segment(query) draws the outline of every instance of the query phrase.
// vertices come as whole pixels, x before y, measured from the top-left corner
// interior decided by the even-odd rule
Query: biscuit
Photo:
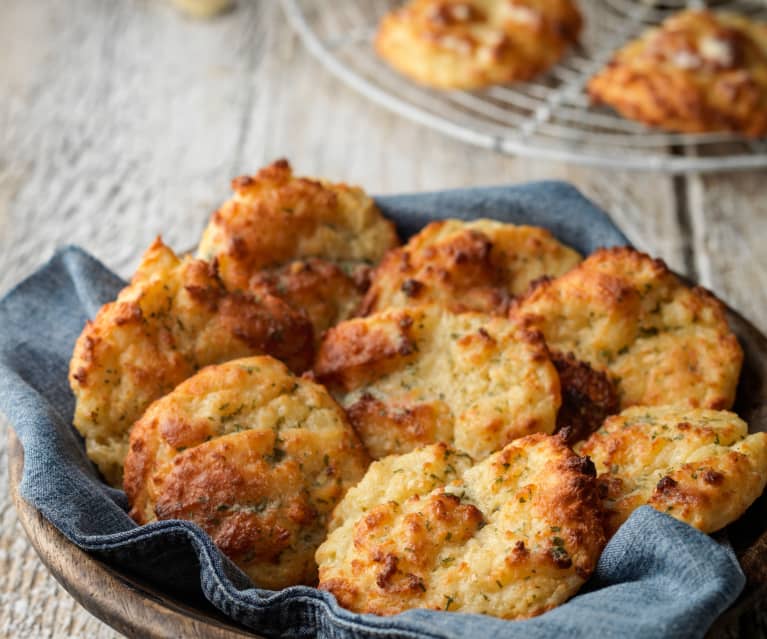
[[[759,23],[731,13],[714,13],[703,10],[686,10],[672,16],[620,50],[605,68],[590,80],[587,90],[594,101],[612,106],[624,117],[666,130],[692,133],[723,131],[737,132],[750,137],[759,137],[767,134],[767,23]]]
[[[404,6],[386,15],[380,24],[375,43],[378,54],[398,71],[424,85],[445,89],[474,89],[496,84],[530,80],[556,63],[577,39],[582,25],[582,17],[572,0],[412,0]]]
[[[294,261],[282,266],[259,271],[251,278],[249,290],[256,294],[267,293],[281,298],[294,309],[303,312],[312,323],[315,340],[320,340],[325,330],[350,317],[355,313],[369,284],[370,268],[366,263],[343,263],[339,264],[315,258]]]
[[[399,242],[393,224],[382,216],[372,199],[357,187],[306,178],[295,177],[288,162],[282,159],[259,171],[256,175],[239,177],[231,182],[235,194],[214,213],[201,239],[197,254],[203,259],[216,260],[223,281],[231,289],[247,289],[252,278],[259,270],[283,265],[290,261],[313,257],[335,262],[350,261],[374,263]]]
[[[525,329],[506,318],[475,313],[455,314],[436,306],[422,306],[405,309],[391,309],[366,318],[358,318],[342,323],[328,331],[319,348],[314,368],[317,379],[326,384],[347,412],[349,418],[373,458],[409,451],[426,444],[444,440],[480,460],[514,439],[535,432],[552,433],[560,401],[559,379],[540,334]]]
[[[265,355],[207,367],[152,404],[131,431],[130,448],[125,464],[125,489],[131,505],[131,516],[140,524],[177,517],[198,523],[216,543],[259,587],[277,589],[297,584],[316,584],[317,572],[313,554],[326,535],[327,519],[344,492],[364,475],[368,459],[342,410],[322,386],[294,376],[282,363]]]
[[[505,314],[510,299],[526,291],[531,282],[543,276],[559,276],[581,262],[581,255],[557,241],[547,230],[537,227],[511,225],[488,219],[480,219],[468,222],[451,219],[431,223],[401,247],[390,251],[373,273],[371,284],[360,311],[360,315],[367,315],[387,308],[429,303],[439,304],[457,312],[472,310],[487,313]]]
[[[621,408],[637,405],[687,404],[691,407],[726,409],[732,406],[743,357],[738,341],[728,326],[723,305],[713,295],[701,288],[686,287],[662,262],[628,247],[598,250],[573,270],[556,279],[541,282],[515,304],[511,314],[544,334],[548,347],[561,353],[570,353],[596,370],[608,373],[617,388]]]
[[[102,307],[93,321],[89,321],[77,341],[70,365],[69,380],[76,399],[74,424],[85,439],[87,453],[111,485],[121,484],[122,463],[127,451],[128,431],[152,401],[165,394],[205,365],[248,355],[267,353],[282,359],[296,371],[303,371],[311,364],[313,352],[312,329],[307,319],[276,297],[265,295],[258,297],[240,292],[230,293],[224,288],[211,264],[188,257],[180,259],[158,239],[147,250],[130,284],[119,293],[117,300]]]
[[[619,411],[619,403],[617,391],[609,376],[602,372],[595,370],[585,362],[578,361],[569,353],[565,355],[555,351],[550,355],[559,376],[562,402],[557,417],[555,432],[570,445],[587,437],[601,426],[605,419]]]
[[[635,509],[645,503],[707,533],[718,530],[739,518],[764,489],[767,478],[767,434],[760,432],[749,436],[747,425],[733,413],[703,409],[687,409],[671,406],[646,407],[636,406],[606,420],[604,426],[576,449],[581,454],[588,455],[595,463],[599,476],[598,480],[604,499],[608,533],[613,534]]]
[[[536,433],[517,440],[477,465],[442,443],[374,462],[363,479],[349,491],[335,511],[329,536],[316,552],[321,587],[335,595],[341,605],[354,611],[389,615],[415,608],[486,614],[511,619],[535,616],[568,600],[592,573],[605,542],[599,500],[592,462],[576,456],[559,438]]]

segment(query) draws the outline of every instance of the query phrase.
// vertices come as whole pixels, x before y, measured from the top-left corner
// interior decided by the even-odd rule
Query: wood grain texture
[[[33,508],[24,501],[18,491],[23,469],[24,455],[21,445],[11,429],[8,436],[9,477],[11,498],[25,533],[46,567],[75,599],[91,612],[128,636],[140,639],[172,639],[178,637],[203,637],[207,639],[245,639],[259,636],[229,621],[209,604],[203,603],[193,608],[162,593],[145,583],[118,573],[74,546]]]
[[[721,298],[748,317],[762,330],[767,330],[767,208],[767,171],[751,173],[691,177],[688,184],[691,231],[693,241],[697,279],[705,286],[715,291]]]
[[[763,327],[764,293],[752,293],[764,276],[767,252],[759,252],[753,224],[763,224],[766,187],[758,176],[739,175],[736,187],[708,178],[694,187],[702,205],[687,216],[677,216],[679,182],[659,175],[617,173],[507,157],[466,146],[390,114],[344,87],[311,59],[288,28],[274,0],[240,0],[235,11],[208,22],[184,19],[165,0],[4,0],[0,5],[0,38],[5,45],[0,66],[0,293],[6,290],[46,260],[58,245],[79,243],[123,275],[130,274],[144,248],[158,233],[179,250],[194,245],[208,215],[227,194],[229,178],[282,156],[290,158],[298,172],[357,182],[374,194],[557,178],[570,180],[611,214],[634,241],[680,270],[698,268],[712,285]],[[0,486],[0,637],[114,637],[115,633],[89,616],[47,574],[19,529],[4,481]],[[735,240],[734,252],[747,245],[752,256],[736,255],[705,268],[703,237],[724,255]],[[5,473],[4,432],[0,432],[0,473]],[[731,191],[739,204],[736,212],[729,208]]]
[[[0,486],[0,638],[29,638],[66,637],[75,639],[113,639],[120,636],[117,632],[87,612],[60,586],[39,559],[21,527],[10,497],[7,479],[9,475],[7,448],[7,425],[4,419],[0,419]]]

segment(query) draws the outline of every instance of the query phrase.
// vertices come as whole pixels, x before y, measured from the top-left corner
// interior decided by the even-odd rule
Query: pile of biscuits
[[[663,129],[688,133],[730,131],[750,137],[767,136],[767,25],[734,13],[687,9],[673,15],[621,49],[587,84],[592,101],[613,107],[624,117]],[[584,22],[574,0],[410,0],[383,18],[374,43],[378,54],[394,68],[419,83],[441,89],[477,89],[493,85],[530,80],[556,64],[577,41]]]
[[[763,491],[767,477],[767,434],[748,434],[748,426],[731,411],[743,356],[720,302],[704,289],[688,287],[659,261],[627,247],[598,250],[585,259],[543,229],[488,220],[433,222],[401,246],[394,227],[360,188],[294,176],[287,162],[279,161],[252,176],[233,180],[234,196],[212,215],[195,256],[178,256],[158,239],[146,252],[131,282],[84,327],[70,363],[70,383],[76,398],[75,426],[84,437],[88,454],[109,484],[124,487],[137,524],[173,518],[195,521],[259,587],[277,589],[297,584],[319,585],[350,610],[388,615],[415,608],[488,614],[512,620],[537,615],[567,600],[589,578],[607,541],[636,508],[644,503],[709,533],[737,519]]]

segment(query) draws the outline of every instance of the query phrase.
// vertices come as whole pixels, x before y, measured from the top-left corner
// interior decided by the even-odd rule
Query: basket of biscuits
[[[84,293],[89,261],[67,253],[52,271],[60,278],[40,306],[80,302],[77,312],[50,314],[49,367],[44,352],[18,358],[19,346],[2,343],[4,405],[26,449],[22,495],[71,541],[113,565],[162,580],[162,558],[180,544],[196,556],[201,592],[220,612],[266,636],[456,636],[470,632],[532,632],[534,637],[583,628],[611,612],[596,613],[592,599],[645,603],[656,618],[640,621],[615,611],[607,632],[623,627],[645,636],[699,636],[736,598],[745,583],[736,555],[749,578],[748,593],[759,592],[761,494],[767,482],[767,441],[763,412],[765,339],[709,292],[672,273],[663,262],[627,246],[609,220],[569,186],[556,207],[546,196],[563,185],[523,187],[504,205],[493,198],[509,190],[478,189],[470,196],[476,205],[456,216],[440,194],[422,200],[372,199],[359,187],[296,176],[285,160],[233,181],[233,195],[211,216],[194,253],[179,255],[158,239],[146,250],[130,282]],[[26,282],[2,303],[8,326],[20,326],[30,307]],[[659,609],[666,585],[681,580],[672,611]],[[80,483],[55,478],[76,461]],[[68,388],[42,383],[68,371]],[[427,218],[408,217],[407,208],[421,206]]]
[[[286,15],[310,52],[332,73],[367,97],[405,117],[469,143],[507,153],[604,167],[679,173],[764,167],[767,163],[767,8],[759,0],[719,0],[706,2],[610,0],[413,0],[385,3],[344,0],[322,8],[307,0],[282,0]]]

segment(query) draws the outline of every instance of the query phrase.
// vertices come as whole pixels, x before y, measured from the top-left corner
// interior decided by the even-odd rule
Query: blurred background
[[[286,156],[298,173],[358,183],[374,194],[548,178],[568,178],[614,214],[636,241],[655,240],[654,250],[681,268],[679,235],[662,227],[671,221],[646,221],[641,211],[673,208],[673,183],[645,175],[608,173],[541,161],[517,160],[462,144],[384,110],[341,84],[308,54],[290,28],[276,0],[239,0],[230,11],[206,20],[191,18],[168,0],[77,0],[65,3],[54,0],[2,0],[0,34],[6,47],[0,65],[2,99],[0,106],[0,204],[4,268],[0,274],[2,291],[49,256],[55,245],[67,242],[80,244],[123,274],[128,274],[142,250],[158,232],[178,250],[193,246],[206,218],[228,194],[230,178]]]
[[[158,233],[177,251],[193,248],[210,213],[228,196],[230,180],[281,157],[289,158],[297,173],[356,183],[375,194],[551,179],[568,179],[611,214],[635,244],[710,287],[763,330],[767,329],[767,192],[765,171],[673,176],[664,173],[615,171],[507,156],[466,145],[387,111],[335,79],[308,53],[289,26],[277,0],[239,0],[225,12],[202,19],[170,0],[1,0],[0,5],[0,219],[0,294],[48,259],[58,245],[77,243],[127,278],[144,250]],[[0,483],[0,637],[111,637],[117,634],[86,613],[50,577],[26,541]],[[7,475],[4,447],[0,446],[0,475]],[[318,7],[332,7],[332,0],[317,0]]]

